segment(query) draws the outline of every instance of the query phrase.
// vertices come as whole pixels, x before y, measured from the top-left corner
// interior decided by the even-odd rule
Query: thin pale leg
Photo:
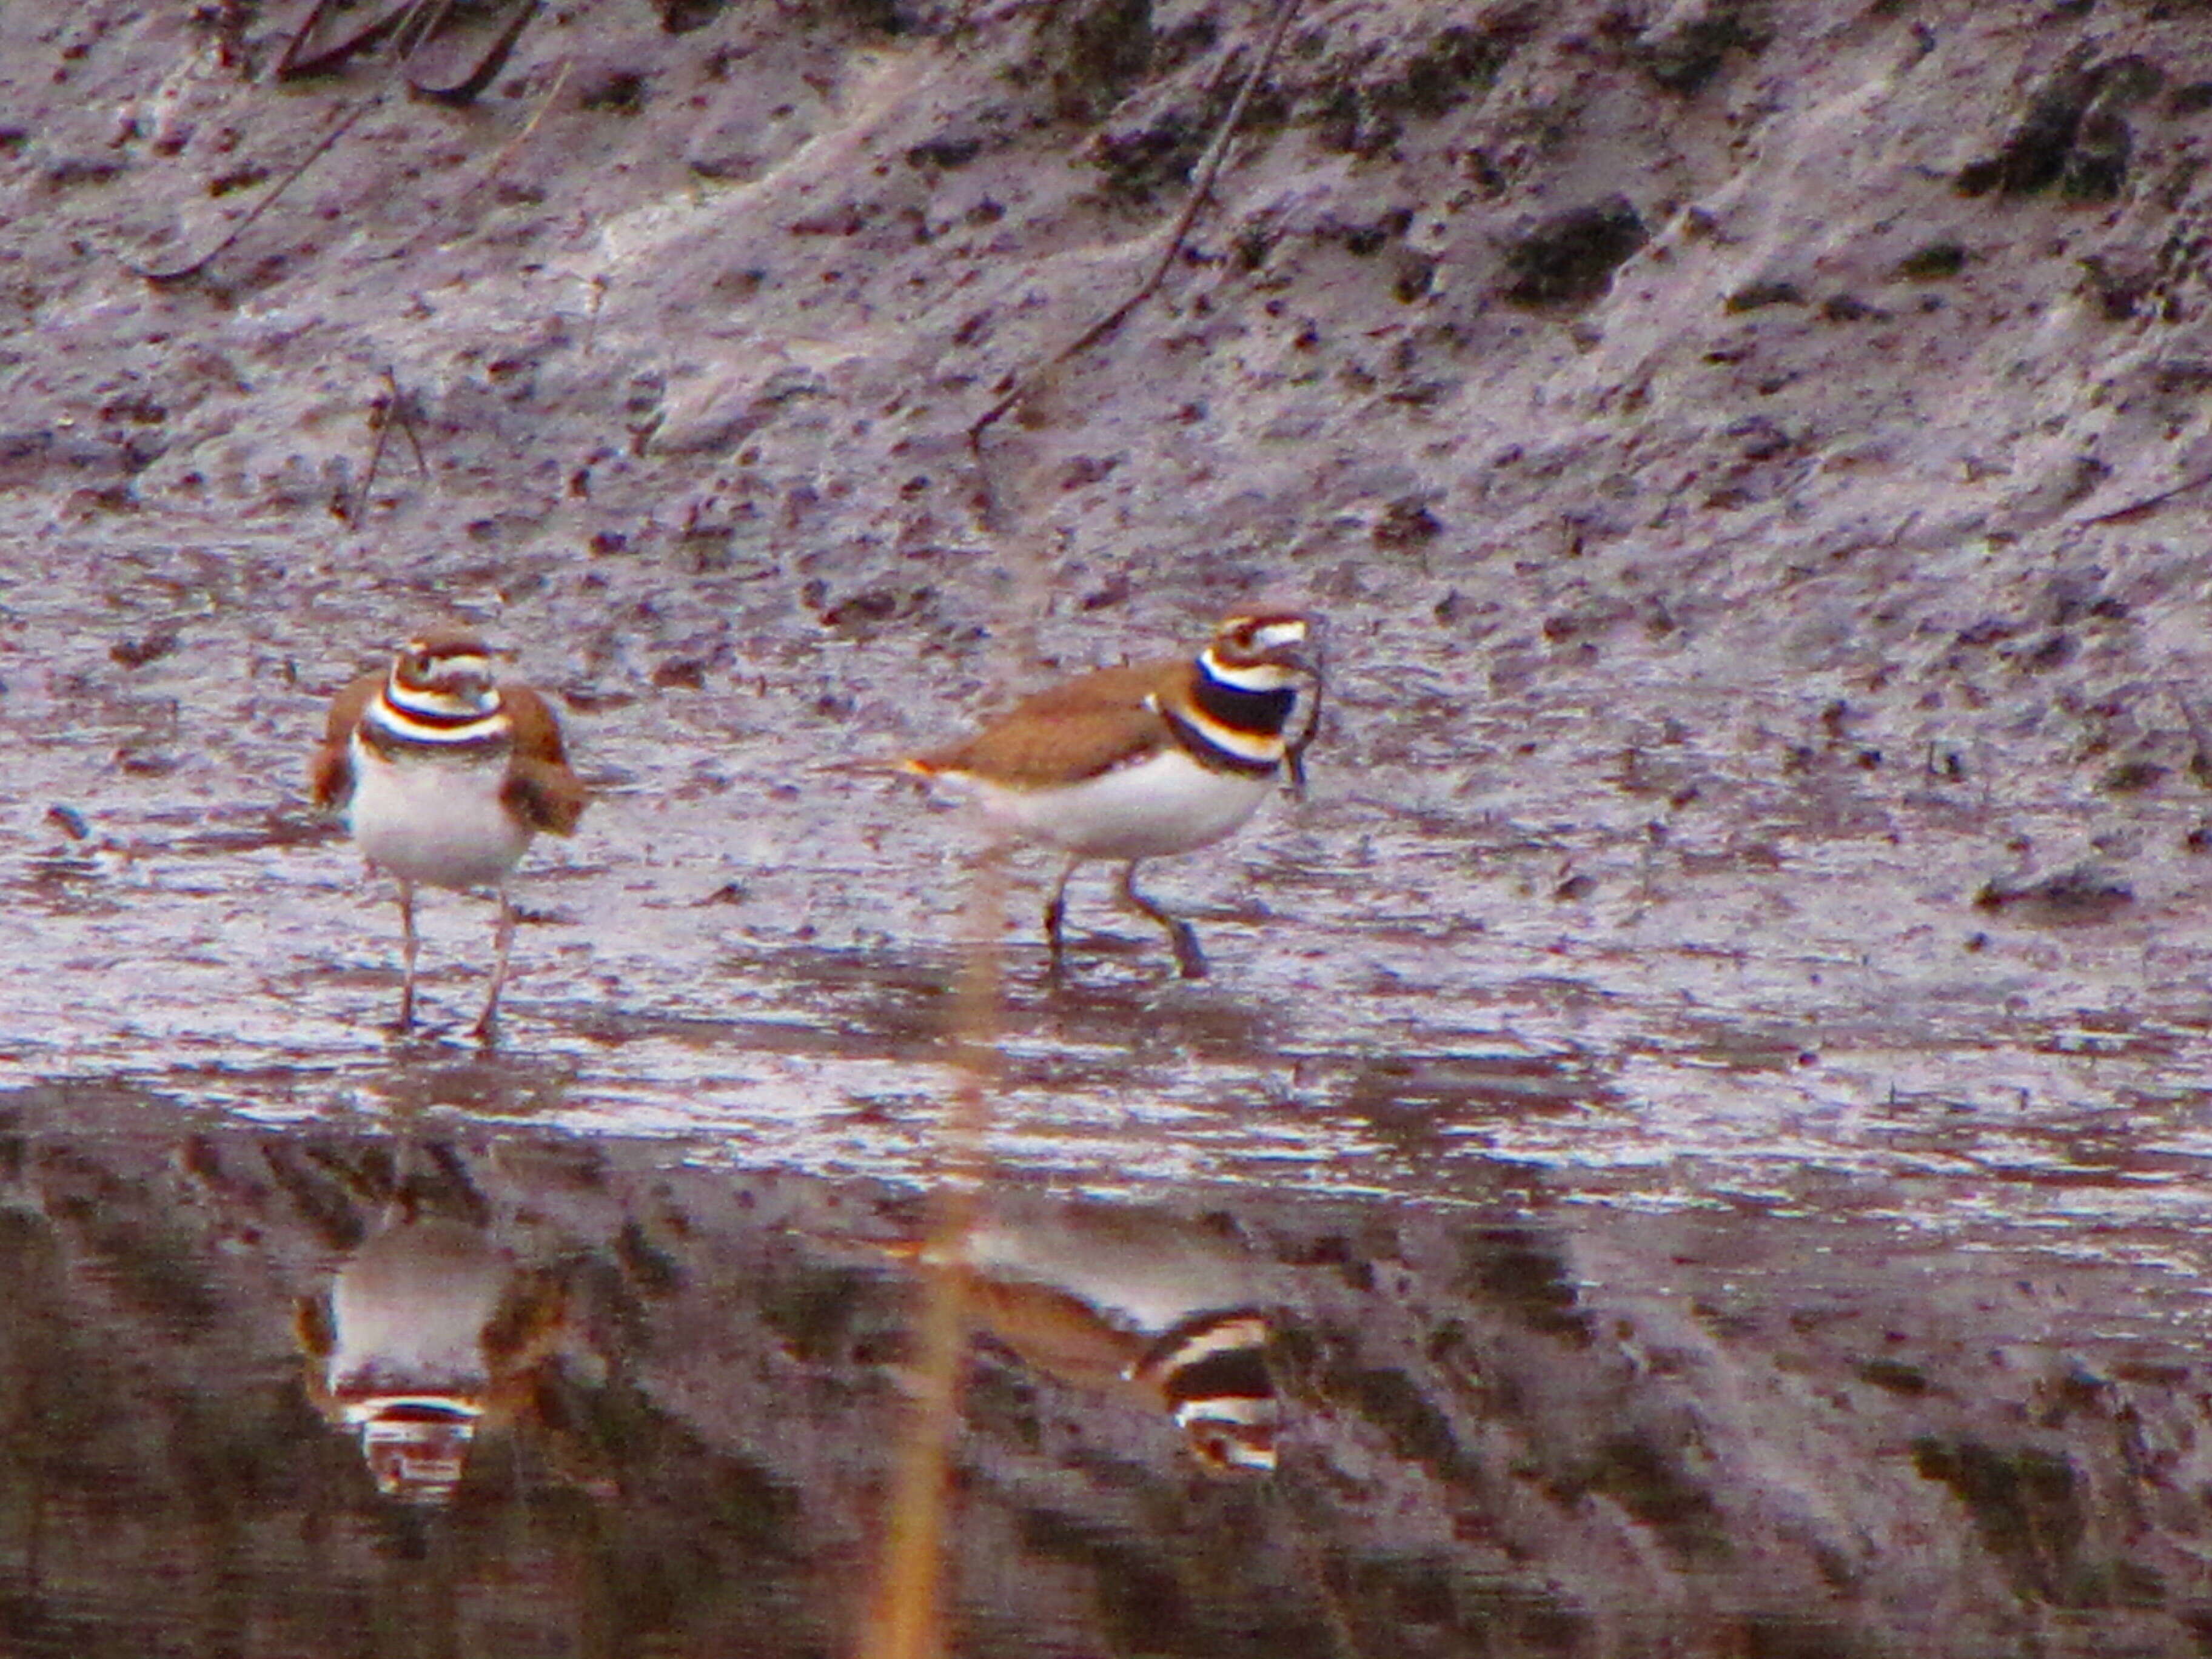
[[[1072,857],[1064,866],[1052,888],[1044,910],[1044,927],[1049,951],[1050,973],[1056,978],[1061,972],[1063,958],[1063,928],[1066,888],[1071,877],[1084,860]]]
[[[495,1034],[498,1004],[508,969],[509,957],[515,925],[514,911],[507,889],[502,884],[496,891],[498,911],[495,929],[495,961],[487,1000],[480,1018],[472,1029],[472,1034],[489,1042]]]
[[[1119,890],[1126,903],[1152,919],[1168,933],[1181,975],[1188,980],[1206,977],[1208,968],[1194,928],[1188,922],[1173,916],[1137,890],[1133,884],[1137,861],[1132,861],[1123,867]]]
[[[403,975],[402,1000],[395,1029],[403,1032],[411,1030],[414,1021],[415,994],[418,941],[414,916],[414,896],[412,884],[404,879],[398,881],[398,898],[402,925]]]

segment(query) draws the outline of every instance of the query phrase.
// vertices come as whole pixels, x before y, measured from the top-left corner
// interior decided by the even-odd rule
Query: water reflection
[[[562,1330],[566,1301],[556,1281],[523,1271],[476,1223],[422,1213],[412,1199],[400,1205],[338,1271],[327,1295],[301,1300],[295,1328],[307,1364],[307,1390],[319,1413],[355,1437],[380,1492],[411,1501],[439,1504],[453,1497],[479,1428],[507,1423],[530,1400],[532,1372],[550,1356]]]
[[[1217,1188],[1132,1205],[1065,1196],[1016,1176],[993,1188],[966,1267],[920,1248],[913,1188],[734,1167],[712,1143],[629,1142],[429,1117],[406,1134],[192,1123],[156,1102],[77,1091],[0,1103],[0,1653],[817,1655],[852,1650],[908,1405],[909,1316],[929,1273],[969,1273],[978,1314],[956,1457],[950,1571],[958,1652],[1179,1656],[2069,1654],[2098,1631],[2148,1655],[2193,1652],[2212,1577],[2197,1543],[2212,1522],[2212,1387],[2194,1228],[2096,1216],[2045,1213],[2045,1185],[2018,1182],[2019,1215],[1955,1172],[1923,1191],[1808,1172],[1796,1189],[1719,1200],[1682,1169],[1601,1203],[1499,1164],[1431,1204]],[[1944,1227],[1903,1212],[1940,1196]]]
[[[1236,1242],[1225,1215],[1200,1220],[1094,1204],[1021,1202],[1003,1195],[988,1200],[958,1260],[916,1245],[902,1249],[927,1270],[962,1273],[967,1279],[967,1304],[985,1340],[1029,1368],[1109,1401],[1123,1397],[1164,1413],[1181,1432],[1199,1467],[1218,1473],[1273,1470],[1280,1407],[1267,1358],[1271,1327],[1267,1311],[1255,1304],[1257,1265]]]

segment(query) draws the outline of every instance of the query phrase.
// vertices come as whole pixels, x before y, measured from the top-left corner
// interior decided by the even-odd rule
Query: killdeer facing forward
[[[1198,656],[1097,670],[1035,695],[965,741],[909,757],[904,767],[921,775],[964,778],[978,787],[988,812],[1016,834],[1068,854],[1045,906],[1044,924],[1054,969],[1062,963],[1066,888],[1075,868],[1092,859],[1121,862],[1120,896],[1167,931],[1182,977],[1203,977],[1207,967],[1194,929],[1136,890],[1133,872],[1142,860],[1200,849],[1231,834],[1253,814],[1283,769],[1290,748],[1285,734],[1303,682],[1317,675],[1314,620],[1291,611],[1230,616]]]
[[[564,1329],[566,1296],[557,1282],[526,1273],[477,1227],[455,1220],[402,1212],[354,1252],[324,1295],[304,1297],[295,1307],[295,1338],[306,1360],[308,1396],[328,1421],[355,1437],[380,1492],[416,1503],[443,1503],[453,1496],[479,1428],[504,1424],[525,1411],[534,1370],[550,1357]]]
[[[490,886],[497,897],[496,960],[487,1000],[474,1031],[487,1039],[494,1030],[515,922],[505,882],[537,831],[569,835],[587,803],[586,791],[568,764],[557,719],[545,701],[526,685],[495,682],[488,650],[476,635],[441,629],[409,641],[387,672],[365,674],[337,694],[312,768],[312,790],[318,805],[344,809],[352,836],[369,865],[388,872],[397,883],[402,917],[404,975],[398,1027],[405,1030],[413,1022],[417,947],[413,896],[418,884],[459,890]]]

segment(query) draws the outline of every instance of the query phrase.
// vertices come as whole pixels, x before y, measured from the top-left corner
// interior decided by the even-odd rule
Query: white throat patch
[[[1202,655],[1203,670],[1209,678],[1240,690],[1260,692],[1279,690],[1298,684],[1301,677],[1297,671],[1276,663],[1263,663],[1232,667],[1224,665],[1210,646]],[[1303,637],[1303,625],[1298,625],[1297,637]]]

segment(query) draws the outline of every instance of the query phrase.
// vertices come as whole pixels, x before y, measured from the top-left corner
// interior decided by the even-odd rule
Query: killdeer
[[[1318,681],[1315,620],[1291,611],[1231,615],[1195,659],[1176,659],[1097,670],[1031,696],[966,740],[909,757],[902,763],[912,773],[971,781],[992,817],[1022,838],[1057,848],[1067,855],[1044,908],[1044,928],[1055,973],[1062,962],[1066,888],[1073,872],[1088,860],[1120,861],[1121,899],[1167,931],[1182,977],[1204,977],[1207,967],[1194,928],[1138,891],[1135,868],[1143,860],[1196,850],[1226,837],[1249,819],[1275,783],[1294,747],[1285,736],[1303,681]]]
[[[890,1253],[938,1271],[964,1270],[969,1305],[979,1332],[1029,1368],[1071,1385],[1121,1395],[1167,1413],[1200,1466],[1215,1474],[1273,1470],[1281,1409],[1267,1362],[1271,1319],[1249,1302],[1255,1266],[1180,1218],[1097,1205],[1058,1205],[1032,1214],[994,1210],[969,1231],[964,1255],[950,1259],[922,1243],[890,1247]]]
[[[397,1213],[341,1267],[326,1296],[303,1298],[295,1308],[294,1336],[307,1364],[308,1395],[325,1419],[358,1437],[361,1451],[381,1492],[415,1502],[440,1504],[453,1496],[479,1427],[506,1421],[526,1410],[533,1375],[554,1351],[564,1328],[567,1300],[556,1282],[524,1272],[476,1226],[455,1219]]]
[[[435,630],[408,641],[387,672],[366,673],[335,698],[310,776],[313,798],[320,807],[344,809],[351,834],[368,864],[395,878],[401,910],[404,973],[398,1028],[407,1030],[413,1024],[417,948],[413,900],[417,884],[459,890],[491,886],[497,898],[496,961],[476,1035],[489,1039],[494,1031],[515,925],[506,881],[537,831],[570,835],[587,802],[587,792],[568,764],[558,721],[546,701],[526,685],[495,682],[488,650],[477,637],[462,630]]]

